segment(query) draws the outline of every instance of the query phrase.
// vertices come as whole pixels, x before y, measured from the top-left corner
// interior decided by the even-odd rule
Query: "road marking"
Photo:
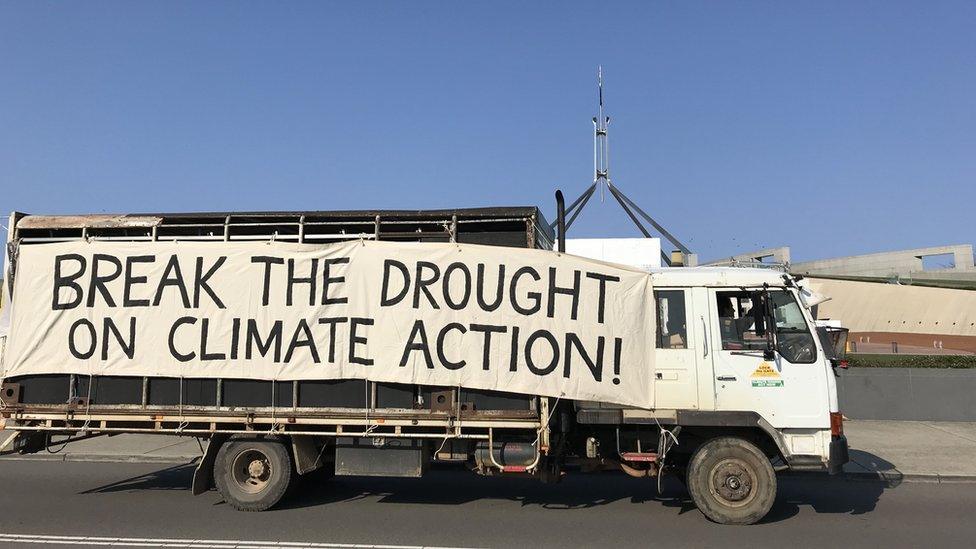
[[[81,536],[40,535],[36,534],[0,534],[0,542],[31,544],[53,544],[86,546],[131,547],[215,549],[465,549],[428,546],[371,544],[352,544],[336,543],[255,541],[239,540],[173,539],[159,538],[136,538]]]

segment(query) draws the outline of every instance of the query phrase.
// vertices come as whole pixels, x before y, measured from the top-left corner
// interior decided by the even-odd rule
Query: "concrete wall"
[[[829,279],[810,277],[808,282],[811,289],[831,299],[817,305],[817,319],[839,320],[843,326],[854,332],[911,333],[976,337],[976,291]]]
[[[850,419],[878,419],[932,421],[976,421],[976,369],[871,368],[854,368],[843,372],[837,380],[841,411]]]
[[[944,246],[868,254],[796,263],[791,265],[791,271],[797,274],[884,277],[924,277],[924,273],[937,272],[966,273],[960,276],[973,276],[976,272],[972,245],[950,245]],[[952,254],[954,259],[954,268],[931,271],[924,271],[922,257],[939,255]]]

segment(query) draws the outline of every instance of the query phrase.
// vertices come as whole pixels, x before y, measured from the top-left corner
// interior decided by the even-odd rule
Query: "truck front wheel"
[[[697,449],[689,464],[687,480],[688,491],[698,508],[708,519],[721,524],[752,524],[762,519],[769,511],[775,499],[777,487],[775,472],[767,456],[753,444],[741,438],[723,437],[710,440]]]
[[[215,461],[214,478],[217,489],[226,502],[240,511],[264,511],[278,503],[288,489],[292,475],[291,461],[284,445],[275,440],[247,439],[231,439],[221,446]]]

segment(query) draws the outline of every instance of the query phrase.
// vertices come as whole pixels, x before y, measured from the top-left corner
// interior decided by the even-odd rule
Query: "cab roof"
[[[781,271],[773,269],[730,267],[675,267],[650,269],[653,285],[663,287],[677,286],[734,287],[756,287],[765,284],[774,287],[784,287],[786,284],[784,276],[791,276]]]

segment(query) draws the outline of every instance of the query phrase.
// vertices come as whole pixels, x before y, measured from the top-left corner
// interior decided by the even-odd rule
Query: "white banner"
[[[471,245],[358,241],[334,245],[241,242],[209,243],[180,242],[120,243],[94,241],[20,246],[17,260],[10,335],[4,359],[5,376],[58,373],[135,376],[247,378],[273,380],[362,378],[380,382],[464,387],[652,407],[654,319],[651,283],[647,273],[555,252]]]

